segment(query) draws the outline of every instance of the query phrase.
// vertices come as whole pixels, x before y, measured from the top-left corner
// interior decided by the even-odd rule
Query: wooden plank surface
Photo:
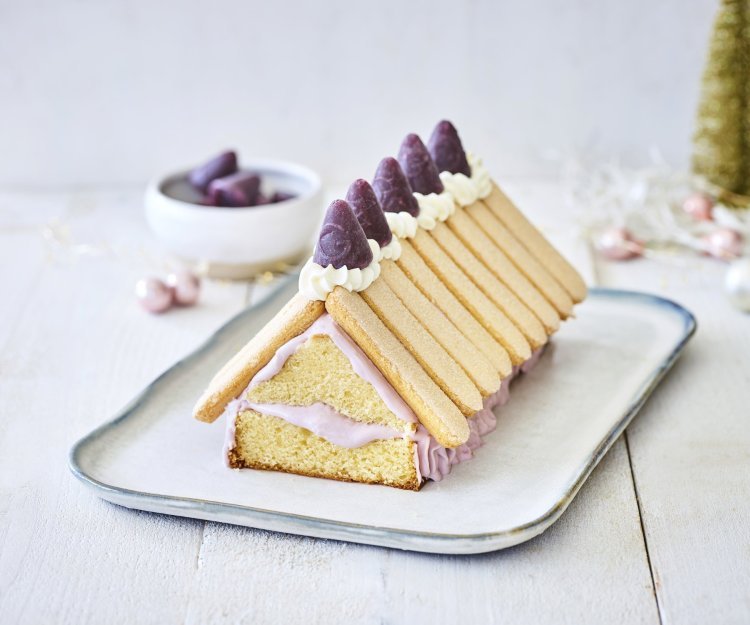
[[[205,531],[197,576],[186,619],[187,623],[328,623],[332,622],[391,623],[658,623],[625,447],[620,440],[599,467],[561,520],[539,538],[508,550],[477,556],[436,556],[282,535],[209,523]]]
[[[14,257],[6,256],[8,239],[19,235],[0,235],[4,266],[28,267],[35,276],[31,288],[5,281],[2,288],[12,288],[13,308],[3,307],[3,316],[17,312],[2,352],[2,428],[0,432],[0,489],[3,505],[0,521],[0,623],[181,622],[194,574],[203,523],[129,511],[92,498],[71,476],[66,466],[68,448],[84,433],[108,418],[156,375],[197,344],[214,328],[244,305],[247,287],[213,285],[201,309],[177,311],[170,317],[150,317],[134,306],[133,283],[143,268],[137,259],[144,237],[137,195],[129,194],[126,202],[116,195],[106,194],[95,199],[83,196],[70,203],[63,197],[58,198],[58,218],[71,226],[74,235],[88,241],[107,240],[121,247],[122,257],[90,258],[61,255],[58,263],[51,263],[41,237],[42,223],[27,229],[23,246],[13,247]],[[190,316],[190,323],[179,323],[180,316]]]
[[[131,511],[100,501],[74,481],[66,467],[66,452],[75,440],[120,408],[132,395],[244,305],[249,293],[245,286],[209,282],[201,306],[152,318],[136,308],[131,295],[133,282],[148,269],[161,269],[158,248],[145,230],[138,191],[79,194],[0,194],[0,346],[0,623],[234,623],[399,622],[634,623],[748,622],[750,577],[748,418],[741,409],[748,399],[748,319],[721,305],[712,268],[655,268],[646,265],[592,266],[587,247],[577,242],[555,186],[519,181],[507,189],[591,279],[597,273],[603,283],[666,293],[696,308],[701,328],[686,357],[628,430],[628,444],[618,441],[560,521],[539,538],[506,551],[474,557],[431,556],[291,536]],[[73,258],[42,242],[43,225],[54,217],[71,226],[74,240],[106,242],[113,253],[94,258]],[[252,300],[264,296],[261,286],[251,293]]]
[[[750,623],[750,317],[732,308],[721,291],[725,264],[707,259],[682,259],[677,267],[645,261],[623,265],[600,263],[599,274],[605,284],[653,292],[674,299],[694,312],[698,320],[698,332],[673,372],[660,387],[627,432],[634,474],[663,623]]]

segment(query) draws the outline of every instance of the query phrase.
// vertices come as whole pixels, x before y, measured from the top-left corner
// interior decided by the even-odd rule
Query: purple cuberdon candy
[[[192,186],[202,193],[206,193],[210,183],[215,179],[233,174],[238,171],[237,157],[235,151],[226,151],[213,158],[207,162],[191,170],[188,174],[188,180]]]
[[[419,214],[419,204],[413,195],[412,190],[401,167],[396,159],[392,157],[386,157],[379,163],[372,182],[372,187],[383,211],[396,213],[406,212],[416,218]]]
[[[410,133],[404,140],[401,145],[398,156],[398,160],[413,191],[425,195],[432,193],[440,194],[444,189],[437,168],[425,146],[417,134]]]
[[[253,206],[259,206],[273,203],[271,197],[265,195],[261,192],[259,192],[256,197],[255,204],[254,202]]]
[[[345,266],[350,269],[363,269],[369,265],[373,259],[372,251],[364,231],[357,219],[350,205],[345,200],[334,200],[328,208],[320,232],[313,259],[315,263],[324,267],[331,265],[337,269]]]
[[[463,174],[471,178],[471,169],[467,160],[465,152],[456,129],[450,121],[442,120],[435,127],[428,142],[429,152],[439,172],[447,171],[453,174]]]
[[[293,199],[297,196],[292,193],[284,192],[280,191],[276,191],[271,197],[270,202],[272,203],[276,203]]]
[[[250,172],[239,172],[212,180],[208,187],[207,194],[209,201],[212,205],[226,207],[247,207],[257,205],[260,193],[260,177]]]
[[[350,186],[346,196],[346,200],[352,208],[356,217],[363,229],[367,238],[375,240],[381,248],[387,245],[392,241],[392,234],[374,191],[370,184],[365,179],[357,179]]]

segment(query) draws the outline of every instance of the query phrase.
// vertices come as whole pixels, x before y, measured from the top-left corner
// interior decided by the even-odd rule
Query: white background
[[[686,165],[701,71],[716,0],[551,0],[547,2],[472,1],[284,2],[57,0],[15,2],[0,0],[0,186],[15,188],[62,187],[140,183],[158,172],[197,161],[224,147],[238,147],[244,155],[286,157],[315,167],[331,182],[371,176],[379,158],[395,152],[403,135],[411,130],[426,135],[436,120],[447,116],[457,124],[469,149],[482,153],[497,176],[553,170],[548,154],[594,153],[635,163],[646,161],[648,148],[655,144],[673,164]]]

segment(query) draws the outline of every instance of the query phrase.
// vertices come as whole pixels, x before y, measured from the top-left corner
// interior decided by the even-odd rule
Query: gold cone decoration
[[[750,126],[750,0],[722,0],[714,25],[707,62],[702,79],[702,89],[694,136],[693,171],[708,181],[720,199],[728,204],[739,206],[750,205]]]

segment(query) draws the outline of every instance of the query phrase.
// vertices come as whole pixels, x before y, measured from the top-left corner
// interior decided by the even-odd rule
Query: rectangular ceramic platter
[[[600,459],[604,455],[675,360],[696,326],[692,315],[674,303],[645,294],[595,289],[577,311],[577,320],[565,323],[536,369],[512,383],[510,403],[498,409],[498,426],[472,460],[458,466],[440,483],[428,482],[419,493],[386,487],[339,482],[264,471],[227,469],[221,460],[225,420],[209,425],[191,419],[191,407],[216,371],[281,307],[297,288],[291,281],[265,302],[236,316],[199,350],[161,375],[116,418],[82,439],[71,451],[70,464],[75,475],[101,497],[126,507],[297,534],[435,553],[477,553],[506,548],[538,535],[558,519]]]

